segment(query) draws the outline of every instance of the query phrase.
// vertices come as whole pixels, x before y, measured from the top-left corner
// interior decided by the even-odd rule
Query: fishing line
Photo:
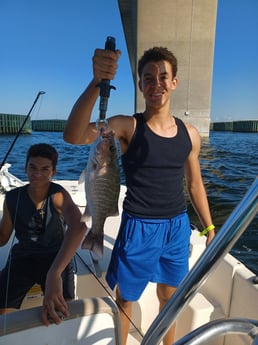
[[[87,263],[83,260],[81,256],[76,252],[76,257],[77,255],[82,262],[87,268],[97,281],[102,287],[111,299],[113,300],[129,321],[130,323],[142,338],[144,337],[144,335],[141,331],[135,324],[132,320],[127,314],[121,306],[110,293],[103,283],[100,280],[97,276],[92,270]]]
[[[8,257],[8,266],[7,275],[6,288],[5,305],[5,309],[7,309],[8,299],[8,295],[10,279],[11,260],[12,258],[12,249],[14,244],[15,238],[15,233],[12,239],[11,246]],[[13,226],[13,231],[15,231],[15,227],[17,216],[18,208],[20,197],[20,188],[18,192],[16,207],[15,210],[15,212]],[[4,327],[3,334],[6,334],[7,322],[7,313],[5,313],[4,316]]]

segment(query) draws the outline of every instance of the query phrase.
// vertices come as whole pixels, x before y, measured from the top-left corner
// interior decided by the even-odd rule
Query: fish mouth
[[[114,137],[114,131],[112,130],[108,130],[107,132],[105,128],[101,128],[100,133],[100,137],[101,135],[102,140],[108,140],[112,137]]]

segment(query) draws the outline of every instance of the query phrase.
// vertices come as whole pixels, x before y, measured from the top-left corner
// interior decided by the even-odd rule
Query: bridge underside
[[[217,0],[164,0],[160,1],[146,0],[118,0],[119,7],[125,35],[135,86],[135,111],[142,111],[144,108],[144,101],[140,92],[137,86],[137,62],[139,58],[145,50],[153,46],[164,46],[173,51],[178,60],[178,75],[179,83],[177,89],[172,97],[172,114],[195,125],[199,130],[202,136],[209,136],[212,79],[215,33],[217,9]]]

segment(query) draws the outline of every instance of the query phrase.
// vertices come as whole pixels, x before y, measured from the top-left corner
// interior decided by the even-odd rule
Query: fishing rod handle
[[[99,85],[100,89],[100,100],[99,109],[100,113],[99,116],[99,121],[105,121],[106,111],[107,111],[108,99],[110,95],[110,89],[115,89],[115,87],[114,86],[110,86],[110,80],[106,79],[103,79]],[[111,50],[115,52],[116,48],[115,38],[111,36],[108,36],[105,43],[105,50]]]
[[[106,40],[105,46],[105,50],[111,50],[115,52],[116,48],[115,38],[111,36],[108,36]]]
[[[101,83],[100,84],[100,96],[103,97],[109,97],[110,93],[110,89],[115,87],[111,86],[110,85],[110,80],[108,79],[102,79]],[[108,36],[105,43],[105,50],[111,50],[115,52],[116,49],[115,38],[111,36]]]

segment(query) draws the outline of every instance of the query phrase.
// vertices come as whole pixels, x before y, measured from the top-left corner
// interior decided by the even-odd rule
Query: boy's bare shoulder
[[[131,115],[118,115],[111,117],[108,121],[109,128],[110,126],[115,132],[115,134],[117,138],[121,138],[125,137],[126,138],[131,135],[134,131],[135,127],[135,122],[136,124],[135,118]]]

